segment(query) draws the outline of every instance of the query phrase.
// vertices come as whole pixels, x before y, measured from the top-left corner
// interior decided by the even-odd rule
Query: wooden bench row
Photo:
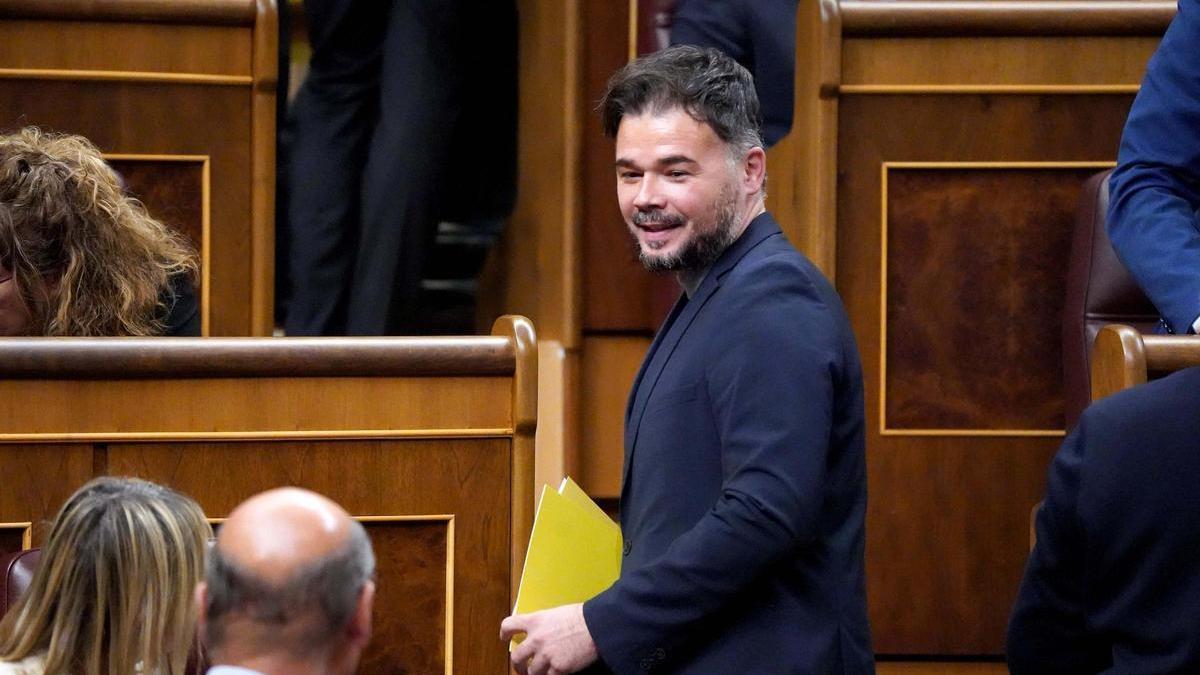
[[[374,638],[361,672],[499,674],[508,672],[507,650],[496,638],[500,621],[511,609],[532,521],[537,359],[533,327],[522,317],[503,317],[488,337],[392,338],[0,339],[0,552],[41,545],[56,510],[74,490],[96,474],[133,475],[171,486],[196,498],[210,518],[220,519],[251,494],[282,485],[300,485],[332,497],[364,523],[373,541],[379,565]]]

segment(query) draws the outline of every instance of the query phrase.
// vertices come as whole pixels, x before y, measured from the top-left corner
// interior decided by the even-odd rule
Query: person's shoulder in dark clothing
[[[1200,576],[1194,573],[1196,554],[1200,549],[1200,512],[1193,507],[1200,486],[1200,368],[1191,368],[1093,403],[1053,459],[1048,474],[1045,500],[1037,515],[1037,542],[1029,560],[1009,625],[1007,654],[1013,675],[1111,672],[1200,673]]]
[[[179,273],[172,276],[168,288],[164,290],[163,305],[165,313],[163,336],[186,337],[200,337],[202,329],[198,295],[192,274]]]

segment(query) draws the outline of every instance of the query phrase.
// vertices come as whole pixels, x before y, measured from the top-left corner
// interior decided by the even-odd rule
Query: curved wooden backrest
[[[1093,349],[1091,369],[1092,375],[1092,401],[1097,400],[1122,390],[1145,383],[1155,376],[1194,366],[1200,366],[1200,336],[1190,335],[1147,335],[1128,325],[1115,324],[1104,327],[1098,335]]]
[[[521,316],[498,319],[489,337],[309,339],[0,339],[0,553],[40,545],[56,509],[74,490],[96,474],[132,475],[172,486],[197,499],[209,517],[219,520],[249,495],[280,485],[299,485],[330,496],[365,524],[377,551],[379,599],[376,605],[375,635],[361,672],[508,673],[507,649],[495,637],[501,619],[511,610],[533,519],[534,436],[537,422],[537,353],[533,326]]]

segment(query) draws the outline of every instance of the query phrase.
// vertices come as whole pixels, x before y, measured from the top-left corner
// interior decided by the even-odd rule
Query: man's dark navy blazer
[[[1118,158],[1119,164],[1110,181],[1109,236],[1118,255],[1158,309],[1173,333],[1188,333],[1200,313],[1200,198],[1200,0],[1179,0],[1178,13],[1148,65],[1147,72],[1124,129]]]
[[[682,296],[657,335],[635,381],[627,409],[621,517],[626,549],[620,578],[613,587],[584,605],[585,620],[607,667],[621,675],[651,671],[709,675],[731,673],[872,673],[873,669],[864,590],[864,527],[866,487],[862,374],[855,342],[839,297],[817,269],[789,244],[770,215],[763,213],[713,265],[691,299]]]
[[[1200,429],[1200,368],[1192,368],[1099,401],[1086,411],[1055,457],[1049,470],[1046,498],[1037,518],[1037,543],[1029,561],[1009,626],[1007,653],[1013,675],[1092,673],[1200,673]]]

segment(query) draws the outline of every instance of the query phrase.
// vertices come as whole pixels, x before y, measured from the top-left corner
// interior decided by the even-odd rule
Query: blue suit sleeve
[[[1013,675],[1026,675],[1100,672],[1109,666],[1110,656],[1105,645],[1089,636],[1087,628],[1085,556],[1086,533],[1079,516],[1079,501],[1089,417],[1085,414],[1079,425],[1066,440],[1053,460],[1048,473],[1046,497],[1036,517],[1037,542],[1030,556],[1009,624],[1006,650],[1009,668]]]
[[[666,659],[688,640],[688,630],[713,617],[771,566],[817,537],[830,445],[835,389],[843,359],[837,319],[796,269],[773,269],[770,261],[746,273],[748,280],[717,292],[731,292],[738,315],[720,336],[712,336],[706,386],[726,473],[718,501],[693,528],[678,538],[658,560],[626,574],[608,590],[584,605],[585,618],[604,660],[616,673],[639,672],[639,663],[646,658]]]
[[[1110,180],[1109,233],[1114,249],[1175,332],[1186,333],[1200,314],[1200,235],[1196,211],[1200,203],[1200,47],[1200,0],[1180,0],[1178,14],[1149,63],[1145,77],[1126,124],[1119,153],[1119,163]]]

